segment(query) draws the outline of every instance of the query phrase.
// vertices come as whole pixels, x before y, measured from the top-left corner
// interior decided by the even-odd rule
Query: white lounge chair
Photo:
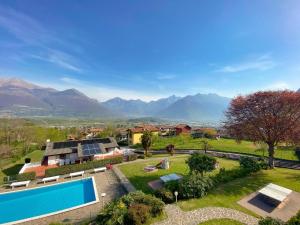
[[[100,167],[98,168],[94,168],[94,173],[101,172],[105,172],[107,170],[106,167]]]
[[[14,182],[11,184],[10,185],[10,186],[13,190],[15,187],[25,186],[28,187],[28,186],[30,182],[30,180],[26,181],[16,182]]]
[[[78,176],[83,176],[84,175],[84,171],[81,171],[72,173],[69,174],[70,178]]]
[[[54,181],[58,181],[58,180],[60,176],[54,176],[50,177],[47,177],[42,179],[42,181],[45,185],[46,182]]]

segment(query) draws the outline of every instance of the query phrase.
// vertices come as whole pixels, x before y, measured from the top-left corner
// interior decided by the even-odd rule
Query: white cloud
[[[39,83],[39,85],[44,86],[50,86],[59,90],[63,90],[73,88],[77,89],[85,94],[90,97],[98,100],[99,101],[105,101],[112,98],[116,97],[120,97],[124,99],[140,99],[146,101],[156,100],[165,96],[160,95],[157,95],[157,93],[145,93],[138,91],[118,88],[114,87],[104,86],[100,86],[93,84],[88,83],[84,81],[66,76],[64,76],[60,78],[60,82],[54,83],[49,83],[45,84]]]
[[[277,82],[276,82],[269,85],[264,88],[266,90],[282,90],[291,89],[290,85],[285,82],[281,81]]]
[[[276,66],[275,62],[272,60],[269,54],[265,54],[253,60],[241,62],[233,65],[228,65],[215,70],[215,72],[230,73],[242,72],[250,70],[256,70],[263,71],[271,69]]]

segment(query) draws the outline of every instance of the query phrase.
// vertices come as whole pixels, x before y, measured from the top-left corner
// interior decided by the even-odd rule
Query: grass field
[[[264,170],[250,176],[243,178],[234,180],[234,181],[221,185],[212,191],[206,196],[200,199],[195,199],[179,201],[179,205],[182,209],[187,211],[202,207],[215,206],[231,208],[239,210],[251,215],[258,216],[237,204],[237,201],[250,194],[258,190],[258,189],[271,182],[296,191],[300,193],[300,171],[298,170],[276,168],[272,170]],[[185,162],[188,156],[174,156],[170,158],[171,166],[170,170],[159,170],[158,172],[148,173],[144,172],[143,168],[148,165],[154,165],[160,161],[158,158],[151,159],[150,161],[134,162],[128,164],[124,164],[119,166],[121,170],[135,187],[148,193],[151,193],[151,189],[148,187],[147,183],[152,180],[158,179],[160,176],[171,173],[175,173],[183,175],[187,174],[189,170]],[[220,164],[220,167],[224,167],[228,169],[238,166],[238,162],[230,160],[222,159],[217,158]],[[216,169],[212,174],[217,172]]]
[[[144,167],[150,165],[155,165],[161,161],[161,159],[157,158],[152,159],[148,161],[136,162],[120,165],[118,166],[134,186],[138,189],[143,191],[147,193],[151,193],[153,191],[147,186],[149,181],[155,180],[164,175],[172,173],[176,173],[180,175],[187,175],[189,172],[189,168],[185,162],[189,155],[181,155],[177,156],[169,157],[170,161],[170,169],[168,170],[159,169],[157,172],[148,173],[144,172]],[[237,161],[217,158],[220,165],[220,169],[222,167],[229,169],[239,166]],[[211,174],[217,173],[219,170],[214,170]]]
[[[250,154],[254,154],[256,155],[263,156],[263,155],[267,156],[267,150],[263,151],[259,145],[256,145],[252,142],[247,141],[243,141],[239,143],[232,139],[222,139],[218,140],[214,139],[206,139],[212,147],[212,150],[217,150],[235,152]],[[200,142],[204,139],[198,138],[195,139],[189,136],[177,136],[175,137],[170,137],[166,138],[158,137],[154,139],[152,147],[153,150],[165,149],[168,144],[174,144],[177,149],[202,149],[202,143]],[[290,147],[280,147],[275,150],[275,157],[284,159],[295,160],[299,160],[295,154],[294,148]]]
[[[211,220],[198,224],[201,225],[243,225],[243,223],[233,220],[229,219],[213,219],[215,220]]]
[[[44,152],[40,150],[37,150],[30,153],[23,157],[19,160],[15,162],[12,162],[7,165],[0,170],[0,184],[3,183],[3,179],[5,176],[9,176],[13,175],[18,174],[24,163],[25,158],[31,158],[31,162],[40,162],[43,156]]]

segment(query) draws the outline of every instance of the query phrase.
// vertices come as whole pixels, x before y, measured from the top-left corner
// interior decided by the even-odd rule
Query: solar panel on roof
[[[87,144],[83,144],[82,147],[82,151],[84,156],[88,156],[97,154],[101,153],[99,146],[97,143],[91,143]]]

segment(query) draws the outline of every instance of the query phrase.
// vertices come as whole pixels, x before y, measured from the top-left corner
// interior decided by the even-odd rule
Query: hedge
[[[36,177],[36,173],[34,172],[25,172],[27,173],[18,174],[12,177],[13,179],[14,180],[21,181],[34,180]]]
[[[89,170],[94,168],[106,166],[108,164],[115,164],[122,163],[123,161],[123,156],[117,156],[119,157],[115,157],[107,159],[99,160],[89,161],[85,163],[79,164],[66,165],[55,168],[51,168],[46,170],[45,172],[45,176],[48,177],[59,175],[61,175],[76,172],[84,170]]]

